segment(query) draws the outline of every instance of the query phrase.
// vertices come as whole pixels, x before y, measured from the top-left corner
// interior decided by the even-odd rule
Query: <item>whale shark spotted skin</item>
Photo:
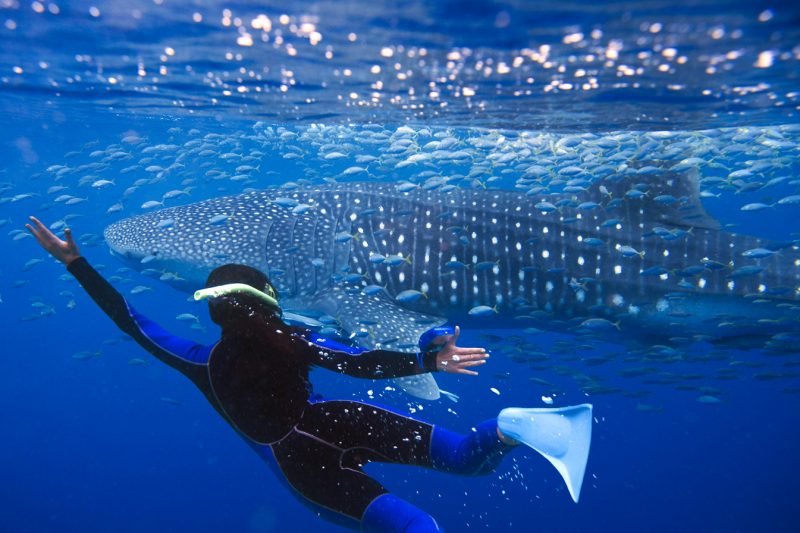
[[[757,238],[725,232],[702,208],[695,179],[687,175],[639,176],[603,180],[578,193],[535,197],[514,191],[453,188],[447,191],[402,187],[388,183],[341,183],[308,189],[255,191],[157,211],[115,222],[104,231],[111,249],[140,268],[153,268],[175,273],[188,290],[201,287],[212,268],[230,262],[248,264],[269,274],[287,308],[331,314],[348,331],[360,334],[365,345],[412,346],[420,332],[447,319],[489,327],[525,327],[527,319],[591,329],[608,321],[630,331],[726,334],[757,330],[767,323],[795,327],[797,306],[777,304],[796,301],[800,284],[800,263],[795,243],[772,244]]]

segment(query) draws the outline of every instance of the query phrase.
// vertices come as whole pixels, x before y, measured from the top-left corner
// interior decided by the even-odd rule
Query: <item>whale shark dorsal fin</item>
[[[342,328],[353,336],[353,340],[360,346],[371,349],[378,348],[413,352],[417,350],[417,344],[421,335],[430,329],[445,323],[446,319],[436,316],[424,314],[401,307],[384,292],[368,295],[361,292],[351,294],[339,288],[335,287],[316,296],[307,307],[335,317]],[[440,398],[439,388],[431,373],[393,379],[407,393],[422,399],[435,400]]]
[[[617,198],[638,206],[644,211],[644,222],[652,226],[658,225],[715,230],[721,229],[721,224],[705,210],[700,195],[699,173],[696,169],[679,174],[664,168],[663,172],[656,172],[645,174],[613,175],[597,181],[589,189],[592,196],[603,199],[607,202]],[[632,198],[625,196],[636,190],[646,193],[640,197]]]
[[[700,229],[717,230],[721,229],[721,224],[706,211],[700,195],[700,174],[696,169],[682,174],[672,173],[661,178],[667,188],[672,190],[672,196],[678,199],[680,203],[669,210],[664,210],[659,213],[660,219],[665,223],[678,226],[699,228]],[[657,196],[653,196],[654,201]]]

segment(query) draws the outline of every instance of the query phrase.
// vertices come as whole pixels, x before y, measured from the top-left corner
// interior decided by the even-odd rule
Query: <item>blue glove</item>
[[[454,335],[454,328],[450,326],[437,326],[427,331],[420,336],[419,343],[420,350],[424,352],[435,349],[439,349],[444,345],[434,346],[432,343],[435,338],[444,335]]]

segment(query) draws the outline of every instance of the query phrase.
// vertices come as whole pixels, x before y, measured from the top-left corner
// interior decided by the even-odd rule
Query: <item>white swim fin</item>
[[[541,454],[558,470],[565,482],[574,502],[578,502],[590,448],[592,425],[592,404],[582,404],[581,405],[557,408],[507,408],[502,410],[497,418],[498,426],[502,433],[529,446]]]

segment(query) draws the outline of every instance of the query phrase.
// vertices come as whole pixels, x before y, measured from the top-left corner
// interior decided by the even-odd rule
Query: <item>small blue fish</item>
[[[293,208],[300,204],[296,199],[284,197],[279,197],[272,201],[282,207],[289,208]]]
[[[385,291],[385,287],[377,285],[368,285],[362,289],[362,292],[367,295],[370,296],[377,294],[381,292]]]
[[[134,295],[144,293],[142,292],[152,291],[152,288],[145,286],[140,285],[131,289],[130,293]]]
[[[409,289],[401,292],[397,295],[395,299],[400,302],[405,303],[409,303],[414,302],[418,300],[423,297],[427,298],[426,294],[422,292],[417,290]]]
[[[647,194],[646,193],[638,189],[631,189],[625,193],[625,197],[631,199],[639,199],[645,196]]]
[[[390,255],[385,257],[384,263],[390,267],[397,266],[405,262],[406,263],[411,264],[410,258],[403,256],[399,254]]]
[[[654,227],[653,229],[653,233],[656,233],[655,234],[663,239],[667,239],[671,238],[675,236],[672,231],[662,227]]]
[[[600,318],[591,318],[585,320],[581,323],[579,327],[583,329],[594,330],[607,330],[613,328],[620,329],[620,322],[612,322],[606,319]]]
[[[572,199],[568,198],[564,198],[556,202],[555,205],[557,208],[568,207],[574,207],[578,205],[576,201],[575,203]]]
[[[641,257],[645,256],[645,252],[641,252],[630,246],[626,245],[622,245],[618,247],[618,251],[625,257],[629,258],[637,255]]]
[[[730,266],[710,259],[703,259],[701,262],[706,269],[713,271],[721,270],[729,267]]]
[[[788,196],[781,199],[776,203],[779,205],[795,205],[800,204],[800,195],[790,195],[792,196]]]
[[[677,200],[674,196],[670,195],[659,195],[654,198],[654,201],[660,204],[665,205],[669,205],[673,204],[678,201]]]
[[[346,232],[340,232],[335,235],[334,239],[336,243],[346,243],[356,237],[356,235],[354,234],[350,234]]]
[[[492,270],[495,266],[499,266],[500,261],[499,260],[495,261],[483,261],[479,262],[474,265],[474,271],[478,271]]]
[[[403,183],[402,183],[397,186],[397,190],[402,193],[409,192],[419,187],[418,186],[418,185],[413,183],[407,182]]]
[[[778,252],[763,248],[754,248],[756,249],[751,249],[744,252],[741,255],[745,257],[759,259],[771,256]]]
[[[731,279],[736,279],[744,277],[752,276],[758,274],[763,271],[763,268],[752,265],[748,265],[737,269],[730,273],[727,277]]]
[[[761,203],[750,203],[741,207],[741,211],[754,212],[759,211],[770,208],[771,206],[767,204]]]
[[[462,270],[469,267],[468,266],[468,265],[460,261],[454,260],[452,261],[448,261],[445,265],[448,269],[453,270]]]
[[[556,210],[557,208],[554,204],[545,201],[541,201],[534,206],[536,209],[541,211],[544,213],[548,213]]]
[[[307,204],[298,204],[291,209],[291,213],[299,216],[304,214],[310,210],[311,206]]]
[[[484,305],[480,305],[472,308],[467,312],[471,316],[484,317],[499,312],[496,306],[492,307]]]

